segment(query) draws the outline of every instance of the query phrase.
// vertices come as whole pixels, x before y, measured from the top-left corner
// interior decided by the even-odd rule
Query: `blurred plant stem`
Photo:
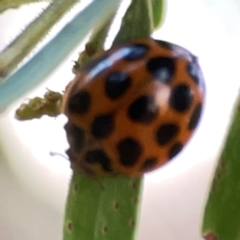
[[[239,95],[235,105],[227,137],[224,144],[215,173],[204,214],[203,229],[202,228],[203,234],[206,240],[239,240],[240,232],[240,161],[240,95]]]
[[[45,46],[25,64],[11,76],[5,80],[5,82],[0,85],[0,113],[7,109],[6,108],[25,94],[43,82],[50,73],[68,56],[91,31],[99,29],[109,19],[119,6],[121,0],[110,1],[108,0],[96,0],[75,16],[71,22],[67,23],[65,27]]]
[[[67,0],[69,1],[61,0],[54,0],[40,15],[27,26],[21,34],[14,39],[14,41],[9,44],[0,55],[0,76],[2,79],[7,77],[12,71],[16,69],[20,62],[22,62],[24,58],[28,56],[36,46],[47,34],[50,30],[75,4],[79,2],[79,0]]]

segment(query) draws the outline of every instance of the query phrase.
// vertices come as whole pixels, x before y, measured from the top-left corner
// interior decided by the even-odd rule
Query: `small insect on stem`
[[[185,48],[169,42],[148,38],[134,41],[108,50],[88,63],[68,86],[63,97],[62,111],[68,118],[68,123],[65,127],[70,147],[68,153],[72,168],[77,171],[84,172],[90,176],[97,176],[120,174],[130,177],[139,176],[145,173],[156,169],[175,157],[184,147],[194,132],[199,122],[203,106],[205,94],[205,86],[203,76],[197,58]]]

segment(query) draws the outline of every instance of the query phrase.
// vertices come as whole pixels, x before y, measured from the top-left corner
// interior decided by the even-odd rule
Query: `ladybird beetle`
[[[156,169],[177,155],[187,142],[198,124],[202,109],[205,89],[203,77],[197,58],[187,50],[175,44],[149,38],[135,41],[121,46],[115,47],[107,51],[82,68],[80,72],[66,88],[62,104],[62,111],[68,118],[68,122],[65,126],[67,137],[70,147],[66,152],[70,160],[72,169],[85,174],[95,176],[121,174],[128,176],[139,176],[146,172]]]

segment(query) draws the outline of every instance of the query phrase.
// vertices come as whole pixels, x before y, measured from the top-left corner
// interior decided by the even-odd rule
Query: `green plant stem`
[[[152,8],[150,3],[149,0],[132,0],[132,2],[129,7],[122,21],[122,24],[120,30],[113,43],[113,45],[135,40],[136,39],[149,37],[153,30],[153,23]]]
[[[64,229],[64,240],[130,240],[135,239],[135,229],[138,217],[141,187],[141,180],[137,178],[113,177],[108,177],[96,179],[85,177],[75,172],[72,177],[67,203],[66,209]]]
[[[4,78],[8,76],[19,64],[36,46],[46,35],[50,30],[74,5],[80,1],[78,0],[67,0],[69,1],[61,0],[55,0],[33,21],[29,24],[19,36],[0,54],[0,77]]]
[[[239,240],[240,234],[240,176],[240,127],[240,97],[239,95],[232,117],[232,121],[229,128],[228,135],[226,139],[224,147],[220,156],[218,164],[213,181],[205,210],[202,232],[206,240]]]
[[[164,20],[164,16],[165,17],[163,13],[164,13],[164,10],[162,9],[165,9],[166,2],[163,0],[150,0],[151,2],[152,9],[153,15],[153,21],[154,29],[158,29],[160,27]]]

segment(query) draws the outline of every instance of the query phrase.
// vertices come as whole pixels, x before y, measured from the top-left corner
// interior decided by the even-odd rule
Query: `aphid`
[[[60,93],[49,90],[48,89],[46,93],[45,93],[43,98],[37,97],[31,99],[26,103],[22,103],[20,107],[16,110],[15,115],[17,119],[22,121],[27,120],[31,120],[36,118],[40,118],[45,115],[52,116],[57,116],[60,114],[59,107],[62,100],[62,94]]]

